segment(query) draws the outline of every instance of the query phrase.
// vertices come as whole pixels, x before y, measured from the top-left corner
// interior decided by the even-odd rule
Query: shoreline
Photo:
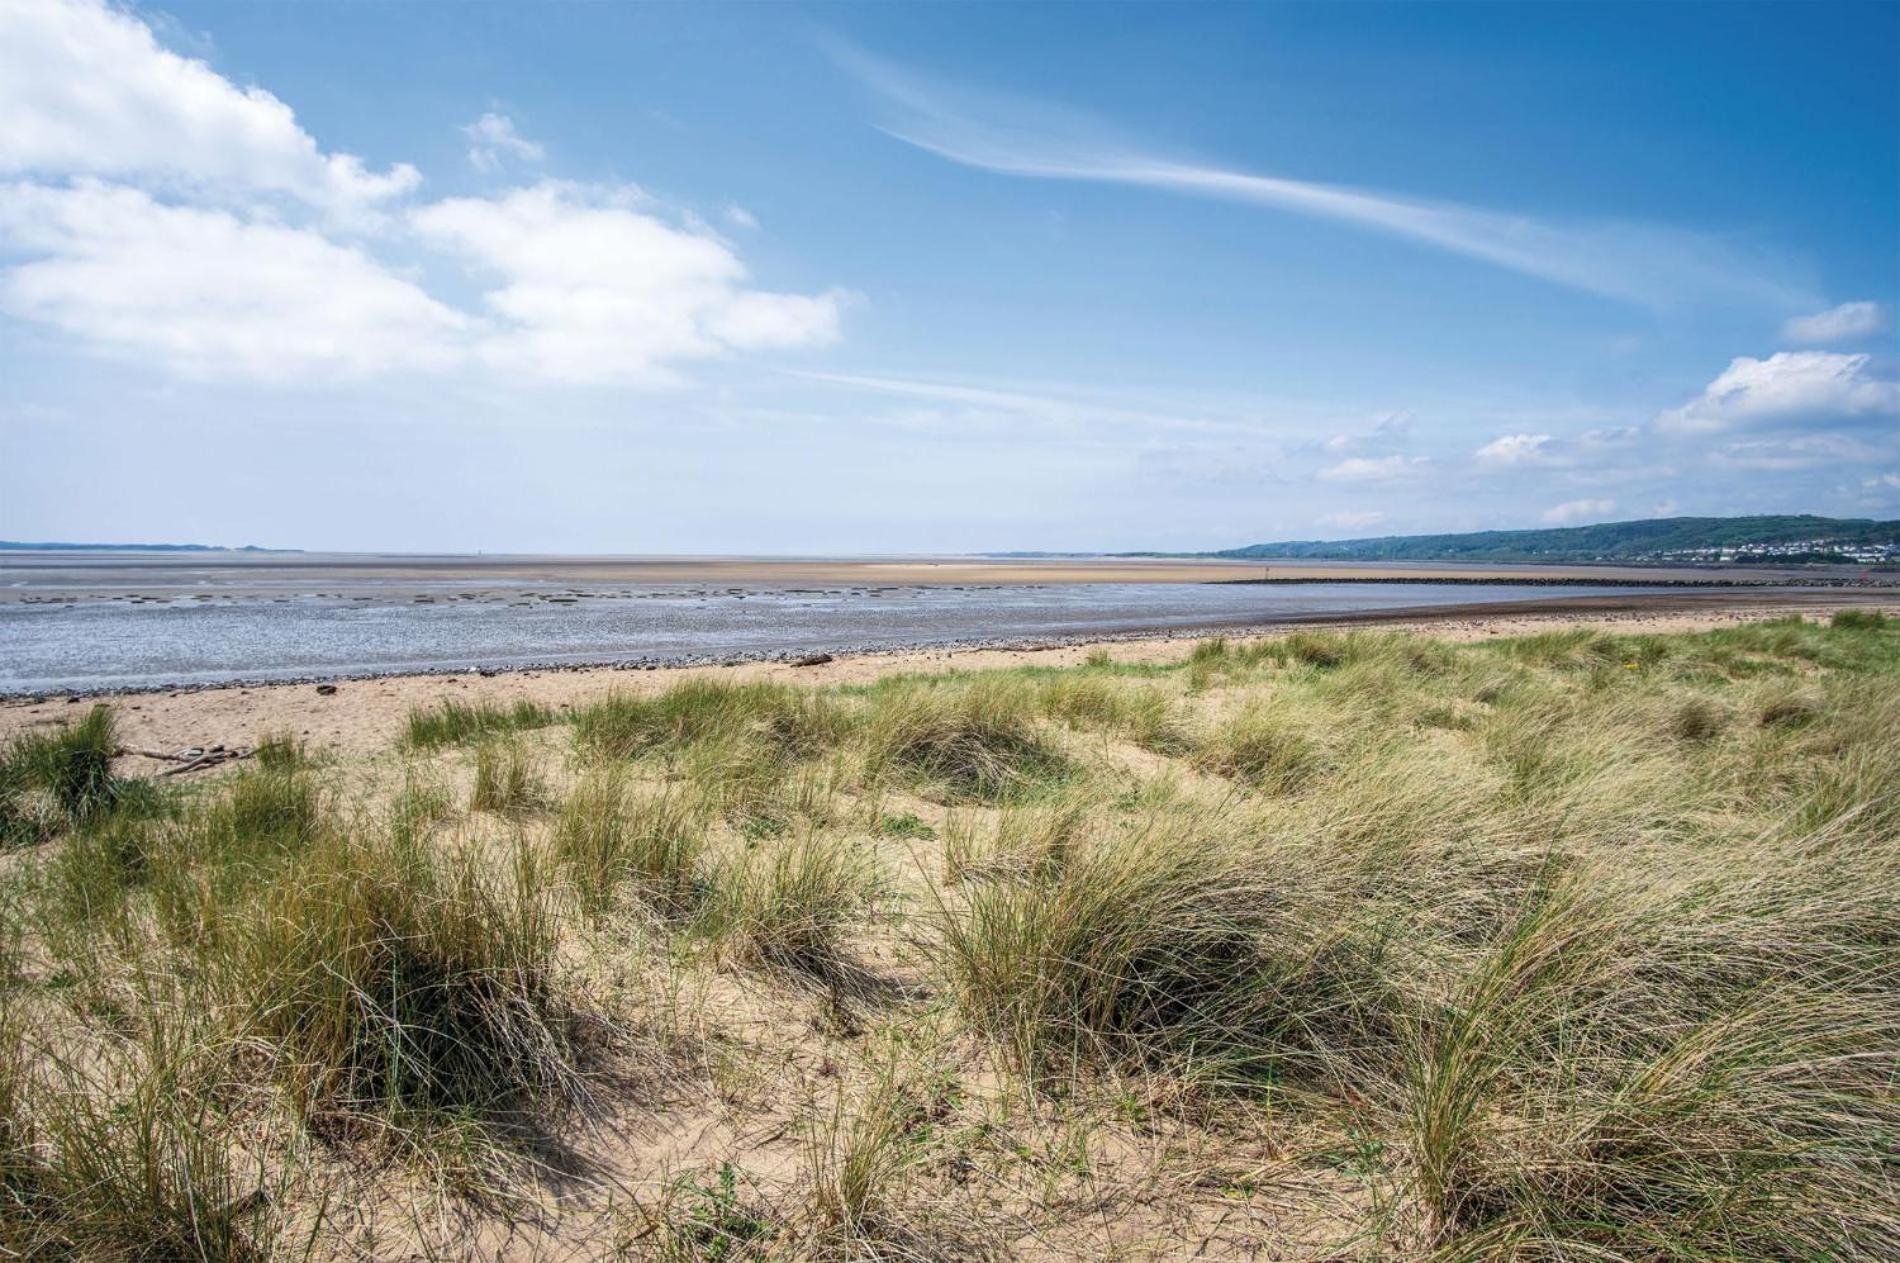
[[[1206,617],[1172,627],[1108,626],[1081,632],[864,642],[722,652],[531,660],[506,663],[463,662],[443,665],[318,671],[206,681],[179,680],[73,688],[13,689],[0,682],[0,709],[23,703],[117,698],[398,680],[604,672],[638,673],[762,665],[793,665],[818,655],[835,660],[907,654],[988,651],[1024,653],[1083,646],[1202,638],[1209,634],[1260,636],[1295,627],[1420,625],[1493,616],[1671,613],[1716,604],[1751,602],[1788,610],[1810,606],[1900,602],[1900,589],[1863,585],[1849,587],[1767,584],[1743,592],[1735,584],[1617,584],[1604,586],[1650,586],[1677,590],[1668,595],[1573,596],[1392,607],[1378,610],[1289,614],[1275,619]],[[1358,583],[1445,583],[1478,586],[1592,586],[1553,579],[1523,582],[1494,579],[1365,579],[1342,581]],[[1235,584],[1279,583],[1283,580],[1223,580]],[[1680,591],[1705,586],[1709,591]]]
[[[286,733],[315,746],[356,754],[387,748],[397,737],[410,709],[449,700],[507,705],[527,699],[565,710],[612,692],[653,692],[692,672],[823,685],[868,683],[884,676],[1041,665],[1072,666],[1100,647],[1122,662],[1152,663],[1178,660],[1187,644],[1216,634],[1246,639],[1308,629],[1390,628],[1465,642],[1574,626],[1605,625],[1620,631],[1694,631],[1794,613],[1825,617],[1838,608],[1871,606],[1900,609],[1900,592],[1799,591],[1559,598],[1390,609],[1353,614],[1299,615],[1264,624],[1255,619],[1157,631],[1145,629],[984,641],[729,656],[694,662],[557,664],[373,674],[0,697],[0,740],[28,728],[64,723],[80,712],[80,702],[104,701],[115,705],[126,743],[161,748],[250,744],[264,733]]]

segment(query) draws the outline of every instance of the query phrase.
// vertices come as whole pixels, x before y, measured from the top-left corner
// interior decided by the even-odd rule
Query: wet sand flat
[[[1245,579],[1471,581],[1535,576],[1540,582],[1625,583],[1734,583],[1839,581],[1859,573],[1851,568],[1737,567],[1705,568],[1255,561],[1191,558],[1070,557],[1066,558],[921,557],[802,558],[654,556],[423,555],[234,552],[150,553],[58,551],[0,553],[0,603],[35,598],[148,596],[228,592],[263,597],[324,593],[394,597],[445,592],[491,595],[520,590],[675,585],[786,587],[823,586],[1204,583]]]

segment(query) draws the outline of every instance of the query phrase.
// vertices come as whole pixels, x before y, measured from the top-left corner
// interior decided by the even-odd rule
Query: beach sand
[[[398,738],[409,710],[446,700],[508,704],[529,699],[558,709],[579,706],[613,691],[653,692],[691,674],[818,684],[864,683],[891,674],[1077,664],[1098,647],[1124,662],[1167,662],[1181,659],[1194,641],[1210,634],[1286,634],[1295,623],[1266,629],[1200,629],[1172,634],[1010,648],[942,648],[844,656],[814,667],[755,661],[731,666],[641,670],[610,667],[405,676],[339,681],[327,695],[311,683],[217,687],[124,694],[108,699],[118,712],[120,738],[126,745],[169,751],[191,746],[249,746],[266,734],[287,734],[343,756],[360,755],[386,748]],[[1706,629],[1795,612],[1822,618],[1841,607],[1874,605],[1900,612],[1900,592],[1816,590],[1754,593],[1696,593],[1585,597],[1380,612],[1351,619],[1316,620],[1304,626],[1400,628],[1464,642],[1578,625],[1600,625],[1620,631],[1676,631]],[[24,729],[67,722],[83,713],[83,705],[61,697],[0,701],[0,741]],[[150,770],[150,762],[132,759],[126,771]]]

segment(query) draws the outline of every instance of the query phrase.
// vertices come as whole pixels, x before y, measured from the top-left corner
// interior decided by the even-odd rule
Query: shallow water
[[[1064,584],[1048,586],[710,589],[702,585],[654,585],[598,596],[531,590],[356,596],[167,596],[0,604],[0,693],[75,691],[367,674],[612,662],[666,662],[1250,625],[1299,617],[1427,606],[1610,595],[1639,589],[1552,585],[1352,584],[1318,582],[1287,585],[1157,584]]]

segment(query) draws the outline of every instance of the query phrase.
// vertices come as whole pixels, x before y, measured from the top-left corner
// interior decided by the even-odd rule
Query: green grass
[[[549,806],[553,798],[533,751],[519,741],[503,738],[491,738],[480,743],[475,749],[475,776],[470,803],[471,810],[509,814],[532,812]]]
[[[167,1030],[151,1031],[138,1044],[84,1065],[52,1056],[34,1057],[18,1014],[0,1016],[0,1257],[55,1260],[261,1260],[274,1257],[283,1221],[271,1203],[282,1182],[263,1165],[239,1156],[228,1119],[219,1113],[191,1061],[204,1047]]]
[[[685,920],[696,914],[705,895],[704,849],[711,822],[701,803],[680,792],[638,793],[617,768],[605,768],[592,772],[574,788],[561,810],[553,833],[552,856],[565,867],[585,914],[598,920],[612,909],[629,888],[642,905],[667,920]]]
[[[849,936],[867,922],[880,883],[872,857],[849,844],[805,830],[794,835],[758,842],[727,864],[714,878],[712,900],[700,929],[725,947],[734,958],[828,983],[848,981],[852,964],[847,948]]]
[[[581,1008],[556,984],[556,931],[541,873],[533,869],[493,872],[470,853],[445,855],[389,845],[384,839],[332,834],[247,901],[216,945],[205,952],[205,973],[233,1019],[237,1037],[272,1049],[271,1066],[305,1121],[343,1135],[364,1119],[378,1122],[370,1136],[387,1137],[443,1120],[564,1111],[591,1099],[580,1069]]]
[[[576,743],[581,749],[605,758],[632,758],[650,752],[674,752],[694,745],[756,738],[790,754],[815,753],[840,737],[844,718],[827,695],[770,683],[736,683],[693,677],[653,696],[614,695],[586,707],[575,715]]]
[[[74,825],[113,812],[128,789],[110,767],[117,748],[114,718],[110,708],[97,704],[78,722],[49,732],[27,732],[13,738],[0,752],[0,846],[26,844],[44,839],[56,829],[51,813],[57,812]],[[35,793],[43,796],[43,803],[33,801]]]
[[[1579,629],[1460,646],[1385,632],[1206,640],[1174,662],[955,673],[828,690],[697,677],[648,696],[608,698],[538,737],[486,720],[421,746],[473,742],[465,756],[311,755],[290,739],[262,740],[258,760],[162,791],[111,775],[109,713],[13,741],[0,763],[10,850],[0,878],[0,1254],[68,1259],[261,1258],[298,1250],[460,1257],[518,1233],[524,1254],[614,1248],[628,1258],[1008,1257],[1026,1242],[1053,1258],[1101,1258],[1138,1240],[1207,1242],[1203,1253],[1441,1260],[1883,1260],[1900,1256],[1894,1180],[1900,1097],[1900,625],[1861,616],[1662,636]],[[603,1137],[638,1198],[595,1197],[588,1161]]]
[[[868,776],[913,786],[948,800],[1000,801],[1062,776],[1067,764],[1037,725],[1041,699],[1024,684],[1006,677],[945,684],[903,681],[872,690],[862,728],[863,753]]]
[[[1884,611],[1872,609],[1842,609],[1833,613],[1830,619],[1830,627],[1837,630],[1882,631],[1890,626],[1891,620]]]
[[[451,745],[465,744],[486,737],[548,727],[557,722],[556,712],[544,705],[524,699],[507,706],[491,703],[467,703],[449,699],[430,707],[413,708],[407,717],[404,742],[411,750],[429,750]]]

